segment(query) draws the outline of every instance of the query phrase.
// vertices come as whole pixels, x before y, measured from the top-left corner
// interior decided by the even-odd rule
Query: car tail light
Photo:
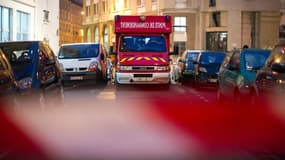
[[[31,88],[32,84],[32,78],[31,77],[27,77],[22,79],[19,81],[19,88],[22,89],[26,89]]]
[[[91,62],[91,64],[89,66],[88,71],[93,72],[91,71],[96,71],[97,67],[98,67],[98,63],[94,61],[95,62]]]

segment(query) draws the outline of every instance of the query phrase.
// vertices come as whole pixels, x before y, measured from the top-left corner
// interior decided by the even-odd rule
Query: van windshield
[[[200,62],[202,64],[221,64],[223,61],[226,55],[227,54],[219,53],[204,53],[201,55]]]
[[[159,35],[160,36],[124,36],[121,38],[120,49],[121,52],[166,52],[166,42],[164,37]]]
[[[69,59],[84,58],[88,58],[97,57],[99,52],[99,45],[97,44],[73,44],[75,45],[70,45],[62,46],[60,49],[58,56],[59,59]]]

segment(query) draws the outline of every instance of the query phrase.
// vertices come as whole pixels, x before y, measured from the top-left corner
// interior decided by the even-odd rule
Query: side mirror
[[[50,59],[46,61],[46,64],[50,65],[55,64],[55,59]]]
[[[115,47],[111,46],[109,48],[109,55],[116,55],[116,52],[114,52],[114,48]]]
[[[181,59],[179,59],[178,62],[183,63],[185,63],[185,60]]]
[[[279,72],[284,72],[285,71],[285,67],[280,64],[276,63],[272,65],[271,68],[272,71],[278,72],[281,73]]]
[[[235,65],[229,65],[229,70],[234,71],[235,71],[239,70],[239,66]]]
[[[179,47],[176,45],[174,45],[173,48],[173,52],[170,52],[169,55],[178,55],[179,53]]]
[[[100,59],[103,60],[105,59],[105,55],[104,54],[100,54]]]

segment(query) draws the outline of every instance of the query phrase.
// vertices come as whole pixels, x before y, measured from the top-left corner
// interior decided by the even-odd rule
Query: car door
[[[219,77],[219,83],[220,91],[221,91],[223,95],[233,97],[234,95],[235,88],[237,87],[236,85],[239,78],[240,66],[240,52],[234,52],[227,66],[224,67],[224,69],[222,69]]]
[[[15,90],[17,86],[16,83],[13,73],[12,69],[9,63],[1,49],[0,50],[0,95],[4,95],[8,93],[10,93],[14,90]]]
[[[38,77],[41,82],[41,84],[45,86],[55,81],[56,81],[56,77],[57,71],[55,65],[55,60],[56,60],[54,56],[50,50],[45,45],[41,44],[39,48],[39,56],[38,73],[39,77]]]
[[[102,77],[105,81],[107,78],[107,56],[105,47],[102,45],[100,45],[100,49],[101,47],[100,52],[99,59],[102,69],[101,67],[102,75],[104,77]]]

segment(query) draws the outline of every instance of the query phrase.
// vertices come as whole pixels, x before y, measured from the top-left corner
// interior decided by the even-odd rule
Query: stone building
[[[106,47],[110,46],[114,42],[113,23],[114,15],[171,15],[173,18],[173,33],[171,36],[171,49],[174,44],[179,46],[180,53],[187,49],[205,49],[229,51],[234,48],[240,48],[245,44],[255,48],[267,48],[271,47],[279,41],[278,36],[280,20],[280,0],[196,0],[83,0],[83,10],[85,14],[83,19],[84,33],[84,42],[99,42],[104,43]]]

